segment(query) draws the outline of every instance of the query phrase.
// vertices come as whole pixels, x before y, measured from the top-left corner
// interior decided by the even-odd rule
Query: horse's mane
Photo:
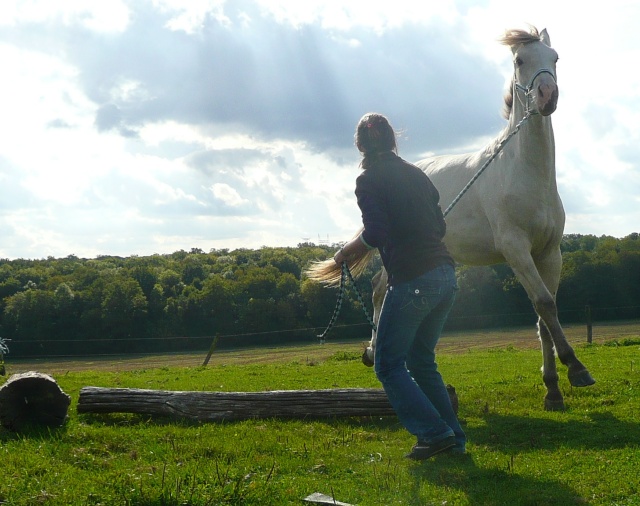
[[[539,32],[536,27],[530,25],[530,29],[528,32],[521,29],[512,29],[505,31],[505,34],[499,40],[499,42],[505,45],[511,46],[530,43],[531,42],[540,41],[541,39]]]
[[[537,28],[531,25],[528,32],[521,29],[513,29],[507,30],[503,36],[499,40],[500,43],[511,47],[518,45],[526,44],[541,40],[541,38]],[[513,77],[510,85],[506,91],[504,97],[503,118],[509,119],[513,106]]]

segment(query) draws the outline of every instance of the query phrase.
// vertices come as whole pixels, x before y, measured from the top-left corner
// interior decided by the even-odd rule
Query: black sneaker
[[[449,436],[438,442],[431,444],[418,441],[413,447],[410,453],[405,457],[415,460],[422,460],[427,459],[437,454],[450,449],[456,445],[455,436]]]

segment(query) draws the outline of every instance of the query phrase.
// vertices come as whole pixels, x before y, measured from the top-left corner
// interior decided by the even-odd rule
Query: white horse
[[[595,381],[568,343],[558,319],[555,297],[559,284],[562,261],[560,246],[564,228],[565,216],[556,181],[554,136],[550,116],[556,109],[558,97],[556,74],[557,52],[551,48],[548,33],[532,27],[530,31],[508,30],[500,41],[511,48],[514,65],[512,85],[505,97],[505,115],[509,124],[489,146],[475,153],[439,156],[422,160],[416,164],[428,175],[439,191],[442,204],[447,205],[454,200],[478,171],[510,136],[502,150],[446,216],[447,230],[445,243],[457,262],[469,265],[486,265],[507,262],[526,291],[538,316],[538,331],[543,357],[542,376],[547,389],[544,404],[547,410],[564,410],[563,397],[559,389],[554,349],[562,363],[568,367],[568,375],[571,385],[578,387],[592,385]],[[340,276],[340,266],[329,260],[311,267],[309,277],[334,285]],[[386,272],[382,271],[373,278],[374,322],[379,316],[387,281]],[[358,274],[370,258],[371,254],[350,262],[351,271]],[[363,356],[363,362],[372,365],[376,332]],[[532,114],[516,134],[510,137],[518,124],[527,113]]]

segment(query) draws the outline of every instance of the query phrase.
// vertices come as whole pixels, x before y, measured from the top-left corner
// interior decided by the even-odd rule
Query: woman
[[[442,241],[446,228],[439,202],[439,192],[423,172],[397,155],[396,134],[384,115],[369,113],[362,117],[356,128],[355,143],[362,156],[361,167],[363,171],[356,180],[357,203],[361,210],[364,229],[360,235],[343,246],[333,258],[336,263],[348,262],[351,256],[366,249],[378,248],[389,279],[387,289],[378,324],[375,358],[375,371],[400,421],[418,439],[407,457],[422,460],[444,451],[464,453],[466,441],[435,361],[435,348],[458,289],[455,276],[454,262]]]

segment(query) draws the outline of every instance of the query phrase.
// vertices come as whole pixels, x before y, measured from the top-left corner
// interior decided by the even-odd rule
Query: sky
[[[103,3],[80,0],[2,0],[0,7],[0,259],[153,255],[178,251],[295,246],[301,242],[336,243],[349,240],[361,227],[360,215],[353,193],[360,157],[352,142],[355,125],[364,112],[383,112],[399,133],[399,155],[412,162],[430,155],[477,151],[494,139],[507,124],[501,114],[504,90],[514,70],[509,49],[497,42],[507,28],[546,28],[560,58],[558,65],[559,104],[552,117],[556,141],[557,180],[567,215],[565,233],[621,237],[640,231],[640,39],[637,35],[640,2],[621,0],[584,4],[543,0],[534,2],[441,0],[437,2],[298,0],[112,0]]]

